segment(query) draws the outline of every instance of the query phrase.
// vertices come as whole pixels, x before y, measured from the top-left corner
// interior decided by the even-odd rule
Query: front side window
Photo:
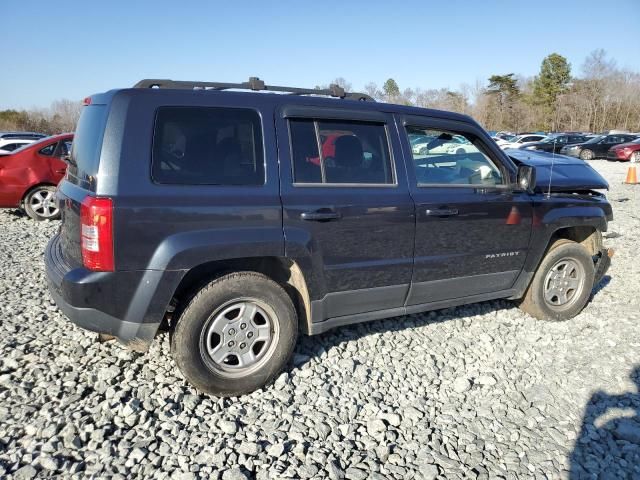
[[[260,117],[256,111],[249,109],[213,107],[160,107],[157,113],[155,125],[153,145],[152,176],[156,182],[166,184],[239,185],[263,185],[265,181],[265,174]]]
[[[412,153],[418,186],[439,185],[499,185],[504,183],[503,177],[497,166],[484,151],[482,146],[477,138],[470,134],[421,127],[407,126],[406,130],[409,137],[421,134],[427,139],[424,143],[416,143],[412,145]],[[457,137],[462,139],[461,143],[453,140]]]
[[[394,184],[394,178],[391,158],[385,126],[383,124],[356,122],[299,119],[294,119],[289,121],[294,182],[300,184]]]

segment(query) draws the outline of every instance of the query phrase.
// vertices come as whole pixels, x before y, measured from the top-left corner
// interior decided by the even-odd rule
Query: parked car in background
[[[68,156],[73,138],[73,134],[62,134],[49,137],[22,147],[6,155],[0,156],[0,208],[22,208],[30,218],[37,220],[54,219],[59,217],[59,210],[54,200],[55,187],[65,175],[67,164],[65,160]]]
[[[464,136],[458,135],[451,135],[440,132],[435,132],[430,136],[427,131],[427,135],[420,135],[421,140],[412,144],[412,153],[419,155],[428,155],[444,153],[453,153],[460,154],[476,152],[478,151],[475,146],[468,141]]]
[[[32,143],[36,140],[18,139],[0,139],[0,155],[9,153],[28,144]]]
[[[521,135],[517,135],[510,140],[506,142],[502,142],[498,143],[500,147],[504,149],[509,148],[520,148],[531,143],[541,141],[546,138],[546,135],[536,134],[525,134]]]
[[[605,158],[609,149],[614,146],[633,141],[636,137],[629,134],[613,134],[599,136],[577,144],[563,147],[560,151],[561,154],[580,158],[584,160],[591,160],[597,158]]]
[[[606,159],[610,160],[625,161],[630,161],[634,163],[640,163],[640,138],[636,138],[635,140],[625,143],[613,146],[608,150]]]
[[[559,153],[562,148],[567,145],[571,145],[585,142],[587,139],[583,134],[551,134],[541,141],[529,144],[521,148],[528,150],[537,150],[554,153]]]

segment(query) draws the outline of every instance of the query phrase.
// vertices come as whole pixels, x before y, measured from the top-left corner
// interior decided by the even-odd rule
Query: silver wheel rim
[[[545,278],[544,289],[544,298],[548,305],[553,308],[566,308],[572,305],[581,295],[584,285],[585,276],[583,267],[580,263],[572,259],[563,259],[559,261],[550,269]]]
[[[227,377],[240,377],[245,376],[260,368],[270,359],[279,338],[279,328],[277,318],[272,308],[259,300],[252,298],[241,298],[226,303],[214,311],[207,321],[201,335],[201,354],[206,364],[217,373]]]
[[[640,163],[640,152],[633,152],[633,154],[631,156],[631,162],[634,163]]]
[[[46,189],[38,189],[29,197],[29,206],[33,212],[34,212],[39,216],[45,218],[50,218],[56,216],[58,213],[58,209],[56,206],[54,198],[54,192]]]
[[[586,160],[591,160],[592,158],[592,152],[589,150],[585,150],[583,153],[583,158]]]

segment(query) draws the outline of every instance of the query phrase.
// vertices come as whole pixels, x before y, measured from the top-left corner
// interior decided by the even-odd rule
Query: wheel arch
[[[40,182],[31,185],[24,190],[20,198],[20,206],[24,207],[24,202],[26,198],[31,192],[40,187],[47,186],[56,187],[57,185],[53,183],[49,182]]]
[[[302,270],[296,262],[286,257],[270,256],[263,257],[251,257],[217,260],[206,262],[196,266],[188,271],[180,281],[174,293],[171,304],[176,311],[180,310],[198,290],[211,281],[228,273],[242,271],[251,271],[263,274],[282,286],[292,300],[298,316],[300,330],[304,333],[308,333],[310,329],[311,315],[311,304],[306,282]],[[165,326],[170,328],[171,324]]]

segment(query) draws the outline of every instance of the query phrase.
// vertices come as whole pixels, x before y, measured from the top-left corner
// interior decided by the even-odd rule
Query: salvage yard
[[[624,185],[627,164],[591,161],[612,185],[608,195],[615,213],[604,243],[616,251],[611,270],[594,292],[594,299],[578,317],[560,324],[536,320],[506,301],[495,301],[358,325],[299,340],[292,364],[271,386],[241,398],[218,399],[198,394],[181,377],[170,357],[168,335],[158,338],[147,354],[132,353],[113,342],[98,344],[95,336],[71,324],[61,315],[47,291],[42,257],[45,245],[58,228],[58,222],[35,222],[13,210],[0,211],[0,420],[0,477],[25,479],[39,476],[137,478],[347,478],[351,479],[516,478],[584,478],[604,472],[607,478],[640,478],[640,185]]]

